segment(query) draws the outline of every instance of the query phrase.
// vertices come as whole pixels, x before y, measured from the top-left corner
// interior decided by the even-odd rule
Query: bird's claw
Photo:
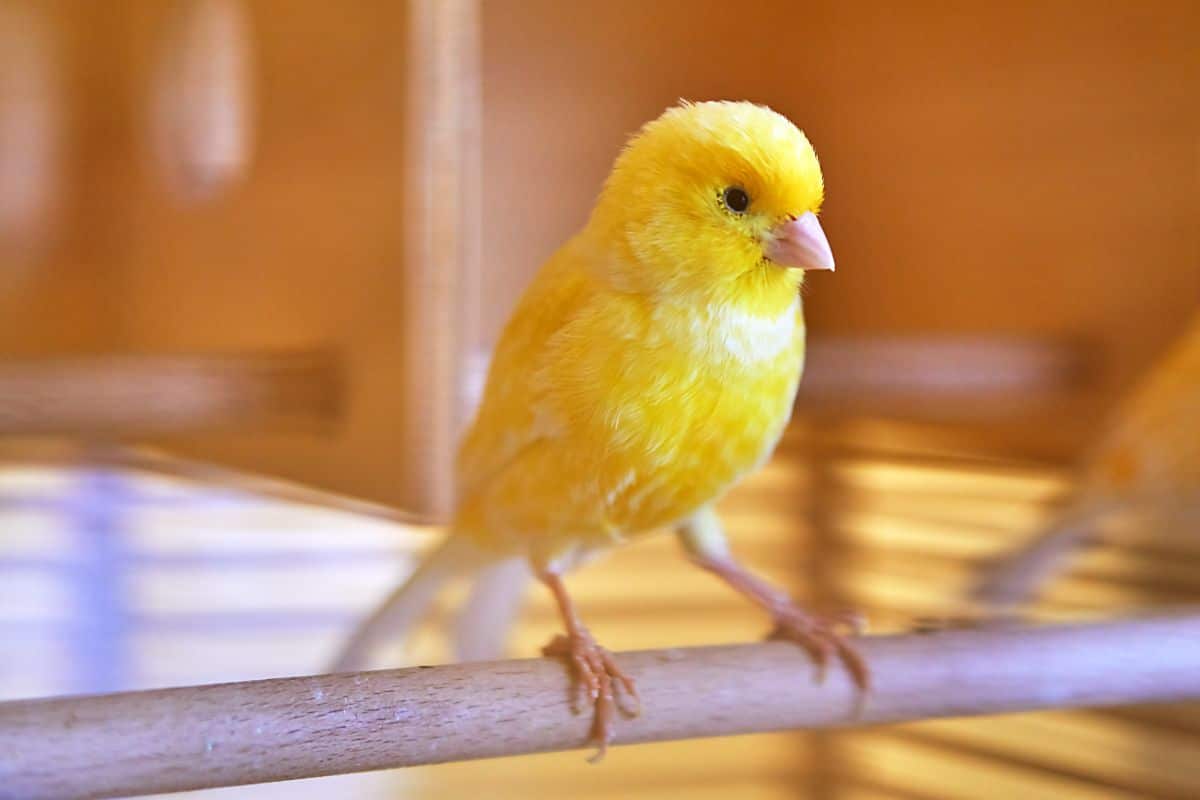
[[[826,617],[812,615],[794,608],[789,608],[776,613],[775,627],[768,637],[772,640],[786,640],[801,645],[811,655],[817,670],[816,680],[823,683],[828,663],[835,654],[848,671],[856,687],[863,693],[869,690],[871,683],[871,674],[866,662],[855,646],[846,639],[850,636],[860,634],[866,625],[859,614],[845,612]]]
[[[594,713],[589,742],[596,744],[597,750],[588,760],[594,764],[604,757],[613,735],[613,712],[616,707],[629,716],[640,714],[641,704],[633,679],[622,671],[608,651],[597,644],[586,630],[578,634],[558,635],[542,649],[543,656],[567,658],[572,671],[574,688],[572,707],[575,713],[581,713],[589,700]],[[632,702],[633,706],[625,706],[616,699],[618,685],[623,696]]]

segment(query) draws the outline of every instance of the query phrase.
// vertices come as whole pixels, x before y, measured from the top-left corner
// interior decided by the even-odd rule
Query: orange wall
[[[747,98],[772,104],[805,127],[823,158],[829,191],[824,220],[839,260],[838,274],[814,278],[807,300],[815,335],[831,332],[1028,332],[1096,337],[1112,357],[1104,399],[1166,341],[1200,300],[1200,3],[1178,2],[1101,6],[1090,3],[873,3],[682,0],[575,4],[538,0],[486,0],[484,13],[484,327],[489,343],[531,272],[581,221],[625,136],[678,98]],[[187,451],[382,499],[404,500],[396,455],[407,447],[396,418],[403,412],[403,221],[412,201],[403,191],[407,23],[403,1],[353,4],[248,0],[256,56],[256,158],[246,181],[208,205],[174,201],[156,172],[147,140],[146,102],[167,7],[156,0],[124,0],[117,15],[104,5],[61,1],[46,4],[61,38],[68,184],[54,248],[16,290],[0,293],[0,351],[6,354],[113,349],[161,351],[339,346],[349,355],[352,377],[346,422],[336,437],[266,436],[209,438],[187,442]]]
[[[123,347],[191,350],[336,346],[348,360],[348,392],[341,426],[334,436],[220,436],[180,442],[188,452],[391,502],[405,501],[401,468],[404,358],[399,312],[403,305],[403,223],[407,202],[403,193],[407,32],[404,2],[356,5],[352,13],[339,4],[263,0],[249,4],[257,65],[257,140],[255,161],[245,183],[210,205],[186,206],[171,200],[146,161],[131,165],[139,190],[125,209],[134,234],[119,269],[122,299],[118,341]],[[142,0],[127,21],[130,74],[149,75],[164,6]]]
[[[7,60],[13,52],[0,54],[4,69],[41,71],[39,82],[53,96],[41,99],[58,128],[51,172],[54,184],[47,194],[50,209],[43,234],[35,237],[32,250],[6,239],[0,243],[0,354],[27,356],[70,351],[106,350],[112,343],[112,289],[111,258],[114,239],[103,230],[109,205],[101,198],[112,197],[116,190],[105,167],[113,115],[104,102],[115,70],[111,59],[100,61],[88,56],[100,17],[84,6],[72,6],[66,0],[12,1],[0,17],[0,25],[11,26],[4,34],[24,42],[23,54],[27,60],[14,64]],[[0,82],[0,94],[12,90],[7,75]],[[5,102],[23,102],[25,98],[4,96]]]
[[[1054,3],[715,2],[710,0],[615,1],[578,6],[548,0],[485,2],[486,243],[496,289],[487,324],[494,332],[530,270],[585,219],[592,198],[626,134],[676,99],[745,98],[771,104],[805,128],[822,158],[829,190],[824,218],[840,270],[812,281],[807,301],[814,333],[999,332],[1079,335],[1098,339],[1110,355],[1110,390],[1164,344],[1200,299],[1200,4],[1185,1],[1136,4]]]
[[[150,99],[172,6],[153,0],[121,0],[118,13],[99,4],[57,3],[50,9],[53,22],[69,48],[64,55],[71,126],[66,133],[70,171],[64,193],[69,212],[58,221],[58,245],[4,301],[0,346],[3,353],[96,350],[195,352],[336,347],[346,354],[353,372],[343,425],[334,436],[289,435],[223,436],[170,440],[190,453],[396,502],[404,482],[396,462],[405,445],[394,422],[403,409],[403,351],[398,313],[403,304],[402,240],[407,28],[404,2],[356,5],[352,13],[335,4],[256,0],[247,4],[254,37],[257,153],[246,179],[209,203],[189,203],[173,197],[154,157],[149,124]]]

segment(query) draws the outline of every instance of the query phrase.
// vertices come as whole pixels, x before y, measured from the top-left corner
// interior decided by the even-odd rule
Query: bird
[[[1065,568],[1080,550],[1097,542],[1105,521],[1130,514],[1160,530],[1193,527],[1200,510],[1200,314],[1195,315],[1177,340],[1139,380],[1122,401],[1080,465],[1077,488],[1071,500],[1031,542],[988,563],[970,586],[970,599],[986,617],[1007,617],[1032,599],[1037,591]]]
[[[813,614],[742,565],[730,548],[715,505],[726,491],[769,459],[790,417],[804,362],[805,329],[800,290],[808,271],[835,269],[832,249],[817,217],[824,199],[824,178],[813,146],[789,119],[765,106],[741,101],[679,102],[637,131],[620,152],[584,226],[541,266],[498,338],[477,412],[461,442],[456,461],[457,499],[446,539],[352,636],[335,669],[360,669],[372,647],[417,623],[448,579],[471,574],[477,578],[459,634],[461,654],[496,636],[513,607],[514,589],[532,573],[552,594],[565,630],[543,649],[543,655],[564,658],[572,673],[577,712],[591,704],[590,741],[600,759],[613,739],[615,712],[639,713],[636,677],[626,673],[586,627],[565,586],[564,575],[613,547],[660,530],[674,529],[690,559],[763,608],[774,622],[773,638],[795,641],[813,656],[820,676],[835,657],[864,693],[871,681],[868,665],[853,644],[854,628],[846,618]]]

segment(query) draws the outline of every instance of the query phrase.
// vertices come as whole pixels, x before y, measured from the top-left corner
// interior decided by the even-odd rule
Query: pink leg
[[[844,614],[833,617],[822,617],[802,610],[788,596],[753,574],[729,557],[701,557],[694,558],[698,565],[722,578],[725,582],[763,608],[772,616],[775,626],[769,638],[792,641],[804,647],[812,657],[818,669],[818,681],[823,680],[827,663],[833,654],[837,655],[860,690],[868,690],[871,682],[870,669],[857,649],[847,641],[845,631],[856,632],[861,628],[861,620],[852,614]]]
[[[557,636],[543,648],[543,655],[567,658],[572,670],[576,688],[575,708],[577,713],[584,704],[583,699],[587,697],[593,708],[593,724],[589,741],[596,743],[597,751],[589,760],[595,763],[603,758],[613,735],[614,688],[618,682],[636,705],[631,713],[637,714],[640,702],[633,679],[622,671],[607,650],[599,646],[577,616],[574,606],[559,576],[547,573],[539,577],[553,593],[568,634]]]

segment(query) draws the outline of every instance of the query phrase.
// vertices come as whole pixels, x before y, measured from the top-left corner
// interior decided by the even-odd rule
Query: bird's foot
[[[817,668],[817,683],[823,682],[828,662],[835,654],[848,671],[857,688],[863,692],[869,690],[871,682],[871,672],[866,662],[855,646],[847,640],[850,636],[861,633],[864,626],[861,616],[853,613],[845,613],[829,616],[820,616],[808,613],[794,607],[788,607],[775,613],[775,627],[768,638],[774,640],[785,640],[799,644],[810,654]]]
[[[587,630],[574,634],[557,636],[541,650],[544,656],[566,658],[571,668],[574,682],[573,710],[579,714],[587,704],[593,707],[593,723],[588,743],[596,744],[597,750],[588,760],[593,763],[602,759],[612,739],[614,709],[618,707],[616,692],[618,685],[632,703],[630,707],[621,706],[621,710],[631,717],[640,713],[640,700],[633,679],[622,671],[608,651],[597,644]]]

